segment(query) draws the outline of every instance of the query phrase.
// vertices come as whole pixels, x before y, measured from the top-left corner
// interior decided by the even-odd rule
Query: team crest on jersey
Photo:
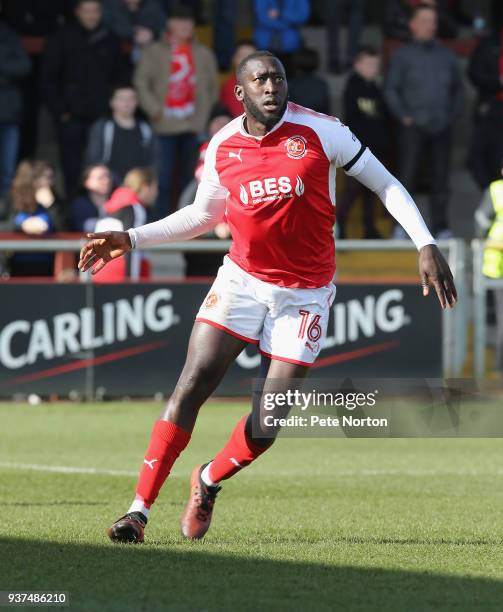
[[[307,141],[304,137],[300,135],[295,136],[291,137],[285,143],[287,156],[293,159],[301,159],[306,155],[307,151]]]
[[[215,308],[218,302],[218,297],[217,293],[213,292],[211,292],[207,297],[205,301],[204,306],[206,309],[210,309]]]

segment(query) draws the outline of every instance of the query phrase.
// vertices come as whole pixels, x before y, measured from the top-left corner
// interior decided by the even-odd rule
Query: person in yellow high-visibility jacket
[[[503,243],[503,178],[492,182],[486,190],[479,206],[475,213],[475,218],[478,237],[485,237],[489,240]],[[483,272],[485,276],[495,279],[503,278],[503,248],[487,246],[484,251]],[[497,329],[496,348],[496,363],[498,368],[503,371],[503,289],[494,291]]]

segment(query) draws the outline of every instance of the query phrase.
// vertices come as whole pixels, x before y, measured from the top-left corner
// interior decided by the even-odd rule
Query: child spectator
[[[294,102],[321,113],[330,114],[330,98],[328,84],[324,79],[316,74],[319,64],[319,56],[316,50],[304,48],[293,54],[291,60],[291,72],[294,77],[289,79],[289,98]]]
[[[389,134],[386,108],[383,94],[377,80],[380,73],[381,60],[378,53],[374,48],[367,46],[359,49],[353,64],[353,70],[347,81],[343,96],[343,117],[358,138],[365,142],[376,156],[381,159],[387,158],[389,143]],[[381,238],[375,226],[374,216],[376,208],[375,203],[375,194],[351,177],[346,174],[344,191],[340,200],[337,204],[337,220],[339,237],[344,239],[346,232],[345,226],[350,209],[358,197],[362,197],[363,202],[364,234],[365,238]]]
[[[232,59],[232,73],[222,84],[220,94],[220,102],[229,112],[232,118],[236,117],[244,113],[243,106],[241,102],[237,100],[234,93],[234,89],[237,83],[236,75],[235,73],[238,65],[244,58],[256,51],[256,48],[254,44],[251,40],[243,40],[237,43]]]
[[[55,189],[55,184],[54,169],[49,163],[43,160],[35,160],[33,163],[33,181],[36,201],[47,211],[51,218],[55,231],[64,231],[67,227],[67,215],[65,209],[65,203],[57,193]]]
[[[110,198],[103,206],[105,217],[99,220],[96,225],[96,231],[105,231],[109,230],[122,231],[145,224],[147,217],[146,208],[154,204],[158,194],[158,187],[157,176],[151,168],[134,168],[127,173],[122,186],[115,190]],[[120,282],[128,278],[134,280],[141,278],[148,278],[150,274],[150,266],[148,261],[141,252],[135,250],[126,257],[112,261],[98,276],[93,278],[96,282]]]
[[[80,195],[74,199],[70,206],[69,219],[69,226],[72,231],[81,232],[90,232],[94,231],[97,220],[103,216],[103,205],[107,200],[111,192],[113,184],[111,172],[107,165],[98,163],[90,165],[84,169],[80,186]]]
[[[100,163],[108,165],[112,172],[117,183],[121,183],[128,171],[136,167],[153,166],[155,162],[155,140],[152,129],[146,121],[137,119],[136,114],[138,103],[137,95],[133,87],[128,85],[119,85],[114,88],[109,104],[112,112],[111,118],[98,120],[91,126],[86,156],[87,164]]]
[[[37,201],[37,197],[40,193],[42,186],[40,182],[40,170],[44,162],[35,162],[31,160],[23,160],[18,166],[12,184],[10,192],[10,200],[12,208],[11,228],[15,231],[34,237],[45,235],[57,229],[54,215],[50,208]],[[53,272],[54,255],[47,253],[33,253],[15,253],[10,260],[10,276],[50,276]]]

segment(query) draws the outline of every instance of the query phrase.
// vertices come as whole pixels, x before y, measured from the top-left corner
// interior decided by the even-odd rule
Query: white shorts
[[[282,287],[262,281],[248,274],[226,256],[223,265],[219,268],[217,276],[196,317],[196,321],[207,323],[248,342],[257,344],[261,353],[273,359],[309,366],[314,362],[320,351],[325,338],[330,308],[334,300],[336,287],[331,283],[324,287],[312,289]]]

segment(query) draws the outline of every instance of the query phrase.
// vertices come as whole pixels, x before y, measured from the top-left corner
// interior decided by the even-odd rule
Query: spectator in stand
[[[486,189],[479,207],[475,213],[476,234],[480,237],[503,244],[503,156],[500,160],[500,174],[498,179],[493,181]],[[493,279],[503,279],[503,249],[487,246],[484,251],[483,270],[484,275]],[[496,364],[499,370],[503,372],[503,289],[494,290],[496,311]]]
[[[214,49],[220,72],[228,72],[236,46],[235,42],[236,26],[238,15],[239,3],[234,0],[219,0],[214,4],[213,13],[213,33]]]
[[[492,2],[492,28],[489,34],[480,40],[470,60],[468,71],[470,79],[478,92],[478,97],[469,155],[469,167],[477,183],[482,189],[486,189],[489,183],[499,177],[500,163],[503,158],[503,140],[502,136],[503,124],[503,6],[500,0]]]
[[[19,79],[28,74],[30,70],[31,64],[18,36],[10,27],[0,21],[0,199],[2,200],[8,191],[13,177],[16,165],[19,145],[19,124],[22,107],[22,99],[19,89]],[[0,210],[4,207],[0,204]]]
[[[327,3],[327,13],[326,18],[327,30],[328,68],[331,73],[335,74],[339,74],[346,71],[351,65],[359,45],[360,36],[363,17],[365,0],[329,0]],[[340,47],[340,30],[343,20],[344,14],[348,14],[348,22],[346,52],[344,60],[341,58]]]
[[[154,204],[158,194],[158,185],[156,173],[150,168],[134,168],[128,172],[124,179],[123,185],[114,191],[109,199],[103,206],[103,212],[106,216],[97,222],[95,231],[122,231],[145,224],[147,219],[147,208]],[[105,274],[93,277],[94,282],[121,282],[127,278],[134,280],[150,277],[150,265],[147,258],[140,252],[135,250],[131,254],[124,258],[117,259],[105,270]]]
[[[144,50],[137,67],[134,80],[142,109],[146,112],[158,137],[160,153],[159,184],[159,196],[156,206],[154,217],[159,219],[173,210],[172,202],[177,200],[173,187],[175,182],[180,191],[191,181],[197,157],[198,140],[197,135],[204,130],[212,107],[218,97],[218,77],[215,57],[210,49],[194,40],[194,18],[190,8],[179,6],[173,9],[167,22],[167,31],[164,39],[151,45]]]
[[[178,207],[180,209],[194,202],[195,197],[203,171],[205,155],[210,139],[219,131],[233,119],[225,106],[217,104],[213,109],[209,121],[207,131],[207,137],[204,142],[200,145],[199,152],[199,158],[194,175],[193,179],[187,186],[182,193],[179,200]],[[223,257],[223,253],[194,253],[185,253],[186,269],[186,276],[215,276],[219,267],[222,265]],[[200,237],[207,239],[230,239],[231,235],[230,230],[226,222],[222,221],[211,231]]]
[[[410,40],[411,35],[409,25],[410,18],[413,11],[420,6],[428,6],[437,11],[438,21],[438,34],[440,38],[452,38],[456,37],[457,31],[457,26],[455,21],[452,16],[452,11],[446,5],[445,0],[388,0],[386,6],[385,25],[384,29],[386,38],[396,39],[406,41]]]
[[[166,18],[158,0],[107,0],[104,4],[103,20],[109,29],[120,38],[130,41],[132,45],[131,58],[135,64],[138,60],[142,49],[160,37],[163,31]]]
[[[72,231],[81,232],[90,232],[94,231],[97,220],[104,216],[103,208],[104,204],[108,199],[113,187],[112,175],[110,169],[104,164],[99,163],[90,165],[84,169],[80,186],[80,193],[71,203],[69,214],[69,226]]]
[[[45,2],[38,0],[2,0],[1,6],[2,16],[5,21],[21,36],[46,36],[52,33],[61,27],[71,18],[72,12],[72,3],[67,0],[52,0]]]
[[[428,6],[419,6],[414,11],[409,23],[413,41],[395,50],[390,60],[385,91],[385,95],[388,106],[398,124],[398,178],[412,194],[415,189],[415,181],[421,154],[428,146],[431,166],[430,204],[431,224],[437,238],[446,238],[452,235],[449,229],[447,212],[449,196],[449,179],[452,124],[461,111],[463,104],[463,86],[461,72],[455,55],[436,40],[437,15],[435,9]],[[406,238],[397,224],[394,234],[396,238]]]
[[[383,161],[387,158],[389,150],[389,142],[388,115],[383,94],[378,82],[381,68],[380,56],[375,48],[368,46],[361,47],[355,58],[352,72],[347,81],[343,95],[343,115],[344,119],[358,138],[365,142],[376,156]],[[376,195],[350,176],[346,174],[344,184],[344,192],[337,204],[337,223],[339,238],[346,238],[346,223],[349,212],[353,204],[358,197],[362,198],[363,205],[364,237],[368,239],[381,238],[375,226],[374,216],[376,211],[375,199]]]
[[[41,194],[49,181],[43,182],[42,178],[43,174],[42,170],[51,167],[47,164],[30,160],[22,160],[18,166],[12,184],[10,192],[10,200],[12,209],[11,224],[11,229],[33,237],[45,235],[58,229],[59,217],[55,206],[45,206],[37,199]],[[9,266],[11,276],[49,276],[53,274],[54,255],[47,253],[16,253],[11,257]]]
[[[220,102],[229,112],[233,118],[243,114],[243,104],[237,100],[234,91],[234,89],[237,83],[236,74],[235,74],[237,67],[242,60],[256,50],[256,48],[253,42],[249,40],[243,40],[237,43],[232,59],[232,73],[222,84],[220,92]]]
[[[76,23],[65,26],[49,39],[42,62],[41,73],[41,88],[44,101],[54,117],[59,141],[62,166],[67,198],[75,193],[90,126],[94,121],[107,112],[109,87],[111,82],[118,82],[124,65],[120,52],[119,39],[108,31],[102,24],[102,5],[100,0],[77,0],[75,11]]]
[[[319,57],[316,50],[304,48],[298,51],[292,55],[291,68],[291,72],[293,76],[289,79],[289,98],[294,102],[321,113],[330,114],[330,95],[328,85],[325,79],[315,74],[319,66]]]
[[[100,163],[108,165],[112,171],[116,183],[120,184],[129,170],[136,167],[152,166],[156,164],[155,139],[152,129],[146,121],[137,119],[136,115],[138,104],[137,93],[131,85],[119,85],[114,88],[110,101],[112,116],[107,119],[100,119],[93,124],[90,130],[86,159],[87,164]]]
[[[51,219],[55,231],[63,231],[67,229],[67,213],[64,200],[60,197],[55,188],[55,175],[53,167],[46,160],[33,160],[33,181],[35,192],[35,199],[48,213]]]
[[[302,45],[300,27],[309,19],[310,11],[310,0],[254,0],[254,11],[255,19],[254,42],[258,49],[267,49],[274,53],[283,63],[288,75],[291,54],[300,49]]]

